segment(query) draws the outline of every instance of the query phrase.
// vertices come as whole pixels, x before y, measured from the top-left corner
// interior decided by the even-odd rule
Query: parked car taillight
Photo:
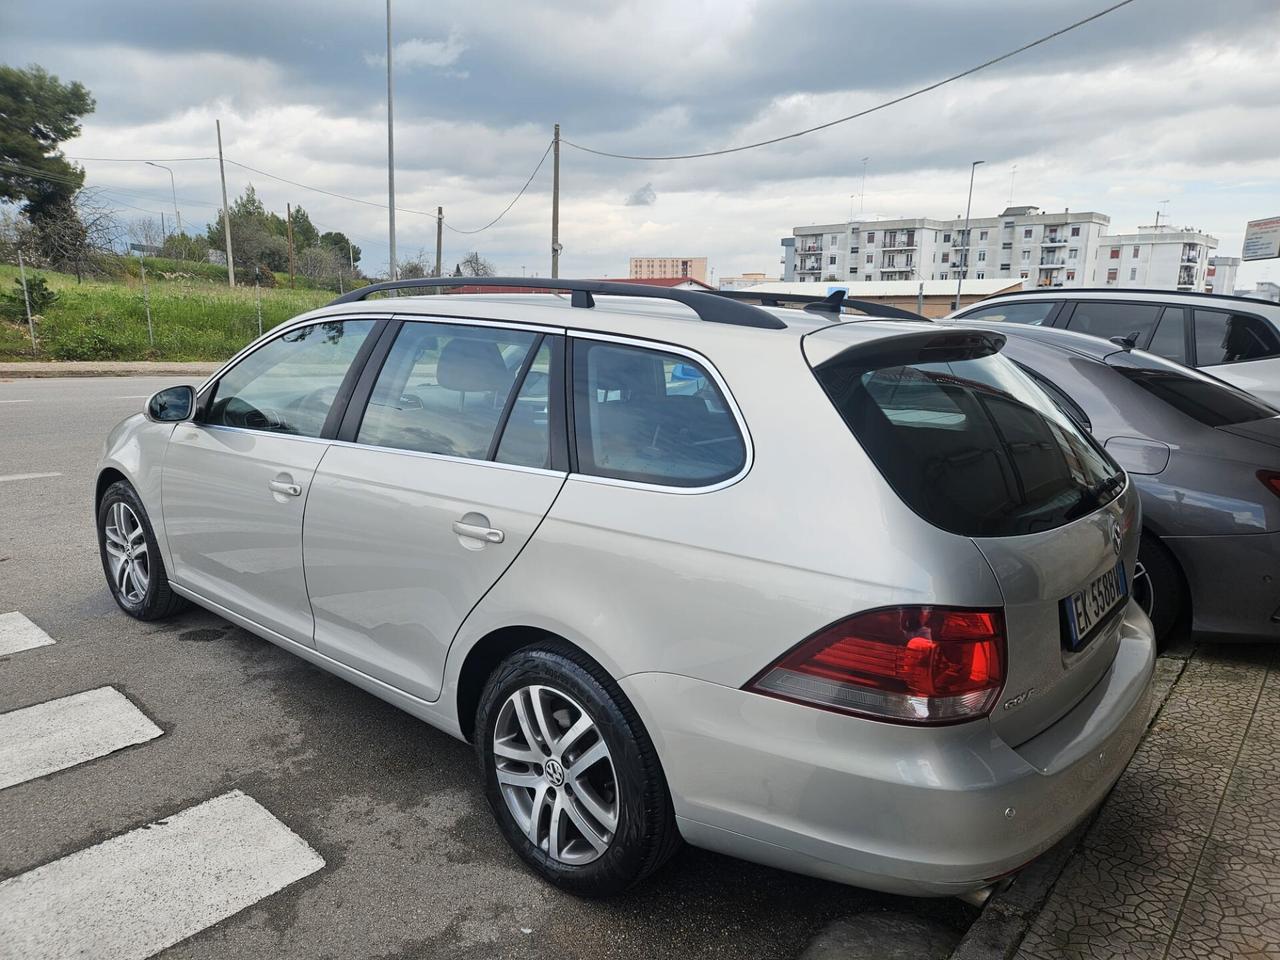
[[[848,713],[907,723],[949,723],[985,716],[996,704],[1005,676],[1005,635],[1002,611],[912,606],[875,610],[841,620],[815,634],[761,672],[744,689],[784,699]]]
[[[1280,471],[1261,470],[1256,473],[1261,482],[1279,497],[1280,495]]]

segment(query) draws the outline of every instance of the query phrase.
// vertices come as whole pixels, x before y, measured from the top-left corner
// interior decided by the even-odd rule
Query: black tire
[[[1152,620],[1158,648],[1164,648],[1170,641],[1171,635],[1181,619],[1186,604],[1184,582],[1176,561],[1154,535],[1144,532],[1141,538],[1138,556],[1139,570],[1134,573],[1134,598]]]
[[[681,845],[667,785],[654,746],[633,707],[605,671],[572,645],[551,641],[516,651],[501,662],[488,679],[477,710],[475,742],[487,800],[502,833],[521,858],[539,875],[563,890],[582,897],[599,898],[619,894],[652,875]],[[567,695],[589,716],[609,752],[616,783],[617,827],[607,848],[589,863],[571,864],[555,858],[530,840],[510,809],[498,781],[493,735],[504,705],[519,689],[539,684]]]
[[[103,570],[111,593],[117,604],[125,612],[138,620],[149,621],[167,618],[187,608],[189,602],[172,591],[154,532],[142,502],[133,488],[127,481],[117,481],[108,488],[100,501],[97,513],[97,533]],[[113,573],[113,560],[108,550],[108,526],[114,529],[113,512],[118,503],[126,506],[140,526],[142,538],[145,542],[146,582],[145,590],[139,590],[136,583],[128,582],[134,589],[123,588]],[[139,595],[129,596],[136,591]]]

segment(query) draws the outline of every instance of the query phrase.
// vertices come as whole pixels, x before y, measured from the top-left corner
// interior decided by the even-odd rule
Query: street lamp
[[[870,157],[863,157],[861,160],[863,166],[859,209],[860,214],[864,212],[865,200],[865,190],[867,171],[867,165]]]
[[[969,230],[972,195],[976,166],[986,162],[980,159],[972,162],[963,236],[964,240],[962,268],[958,272],[956,292],[953,309],[959,309],[963,278],[967,272],[968,260],[968,251],[970,243]]]
[[[156,167],[167,171],[170,177],[171,183],[171,192],[178,234],[181,235],[183,232],[181,220],[176,199],[176,188],[174,182],[174,177],[173,170],[167,166],[149,161],[145,161],[146,165]]]

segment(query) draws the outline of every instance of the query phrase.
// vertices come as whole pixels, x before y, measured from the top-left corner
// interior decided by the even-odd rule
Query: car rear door
[[[1205,309],[1198,306],[1194,310],[1194,332],[1195,366],[1248,392],[1280,408],[1280,332],[1274,323],[1254,313],[1238,310]]]
[[[517,557],[555,500],[567,476],[563,401],[563,330],[521,325],[504,326],[470,321],[404,319],[396,335],[368,364],[335,442],[325,454],[312,482],[303,535],[306,582],[315,619],[315,646],[320,652],[413,696],[430,701],[439,696],[444,660],[451,640],[467,614]]]
[[[168,443],[162,470],[163,509],[174,582],[294,642],[311,644],[313,628],[302,568],[302,521],[311,481],[364,361],[371,351],[384,320],[332,318],[290,329],[252,349],[201,393],[197,418],[177,425]]]

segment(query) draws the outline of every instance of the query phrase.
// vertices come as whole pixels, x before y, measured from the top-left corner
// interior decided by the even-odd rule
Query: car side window
[[[1280,355],[1280,338],[1274,328],[1263,319],[1253,315],[1196,309],[1194,319],[1196,361],[1198,366],[1211,366]]]
[[[344,379],[360,349],[375,326],[375,320],[336,320],[307,325],[290,331],[262,345],[230,369],[215,385],[200,419],[203,424],[251,429],[305,437],[319,437]]]
[[[530,467],[550,468],[550,424],[551,410],[550,395],[552,352],[551,344],[545,337],[526,374],[508,415],[495,456],[497,462]]]
[[[745,464],[746,447],[735,418],[717,384],[700,364],[683,356],[658,350],[581,338],[573,342],[573,406],[578,469],[582,474],[669,486],[704,486],[732,478]]]
[[[982,320],[1006,322],[1040,326],[1045,324],[1059,302],[1047,299],[1042,301],[996,304],[980,308],[965,314],[958,319],[969,320]]]
[[[1186,321],[1184,308],[1179,306],[1171,306],[1164,309],[1149,345],[1146,347],[1147,351],[1178,363],[1187,363],[1185,333]]]
[[[378,375],[356,437],[357,443],[471,459],[487,460],[506,407],[529,354],[541,336],[535,332],[429,322],[405,322]]]
[[[1154,329],[1162,308],[1160,304],[1114,302],[1108,301],[1077,301],[1067,324],[1068,329],[1106,339],[1121,337],[1132,339],[1135,344],[1141,344]]]

